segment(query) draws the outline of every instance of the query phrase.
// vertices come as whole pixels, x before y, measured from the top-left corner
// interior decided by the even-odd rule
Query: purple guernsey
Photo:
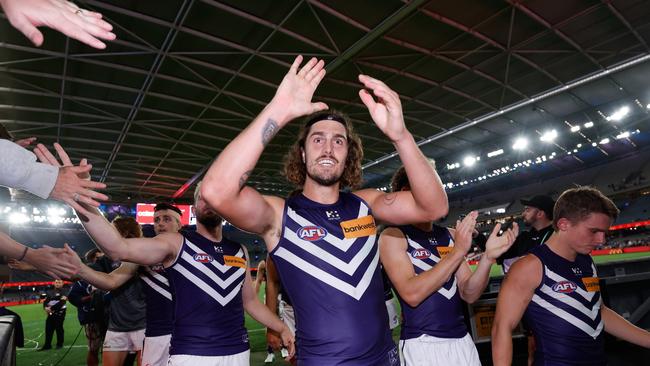
[[[384,301],[384,291],[380,272],[375,223],[368,205],[355,195],[341,192],[338,202],[328,205],[316,203],[297,193],[286,201],[281,240],[271,254],[281,278],[283,287],[291,299],[296,317],[297,362],[302,366],[367,365],[399,365],[397,350],[391,338],[386,307]]]
[[[542,280],[525,312],[524,317],[533,332],[536,342],[535,365],[605,365],[607,359],[604,353],[603,322],[601,318],[601,299],[596,270],[590,255],[578,255],[573,263],[552,252],[547,245],[540,245],[529,252],[541,260],[543,271]]]
[[[244,313],[242,295],[242,287],[247,269],[244,252],[240,244],[224,238],[219,242],[213,242],[195,232],[181,232],[184,239],[178,258],[167,270],[174,290],[174,323],[170,351],[170,355],[220,356],[237,354],[249,350],[248,337],[244,324]]]

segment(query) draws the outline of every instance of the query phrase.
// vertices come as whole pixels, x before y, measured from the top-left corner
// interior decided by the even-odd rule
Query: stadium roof
[[[252,120],[270,99],[296,54],[324,58],[328,72],[315,97],[352,117],[365,145],[364,173],[368,186],[383,187],[399,163],[392,145],[373,124],[357,94],[359,72],[384,80],[401,95],[406,123],[427,156],[434,158],[451,192],[473,183],[488,182],[495,170],[520,168],[520,179],[578,169],[600,160],[633,153],[650,145],[647,135],[650,92],[650,1],[504,1],[488,0],[429,1],[349,1],[335,0],[281,1],[78,1],[82,7],[100,11],[114,25],[118,39],[101,52],[47,30],[43,47],[35,48],[2,17],[0,21],[0,122],[17,137],[37,136],[42,143],[61,142],[74,158],[88,157],[93,165],[93,178],[106,182],[114,201],[169,198],[184,187],[191,186],[219,152]],[[249,181],[264,193],[283,195],[292,190],[281,174],[283,155],[296,136],[297,125],[289,125],[270,143]],[[527,136],[529,147],[515,153],[512,148],[514,139]],[[517,164],[545,156],[543,170]],[[538,138],[555,128],[557,139],[543,143]],[[480,158],[472,168],[461,165],[467,156]],[[502,149],[504,153],[488,158],[487,154]],[[186,192],[178,199],[189,200],[192,192]]]

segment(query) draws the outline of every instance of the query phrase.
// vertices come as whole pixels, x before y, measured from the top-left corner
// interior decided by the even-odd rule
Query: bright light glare
[[[469,167],[473,166],[476,162],[476,157],[470,156],[468,156],[463,159],[463,164],[468,167]]]
[[[630,136],[630,133],[626,131],[621,133],[616,136],[616,139],[620,139],[627,138]]]
[[[22,213],[14,212],[9,217],[10,222],[16,224],[22,224],[30,221],[29,217],[26,215]]]
[[[516,150],[521,150],[525,149],[528,145],[528,141],[526,138],[522,137],[518,138],[517,138],[512,146],[513,149]]]
[[[576,132],[580,131],[581,127],[579,125],[575,125],[571,127],[570,131],[572,132]]]
[[[540,141],[549,143],[553,141],[557,138],[558,134],[556,130],[554,129],[549,131],[544,132],[540,138]]]
[[[594,123],[590,121],[591,122],[586,122],[583,126],[586,128],[590,128],[594,126]]]
[[[489,158],[494,157],[500,155],[504,153],[504,151],[503,149],[499,149],[488,153],[487,156]]]
[[[605,118],[609,121],[619,121],[621,120],[629,114],[630,110],[629,106],[623,106],[611,115]]]
[[[610,139],[608,138],[604,138],[598,143],[603,144],[608,144],[610,141]]]

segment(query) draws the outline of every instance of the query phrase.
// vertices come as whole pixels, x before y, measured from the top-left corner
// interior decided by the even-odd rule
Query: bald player
[[[302,57],[298,56],[279,86],[274,97],[257,118],[221,152],[206,175],[202,192],[209,205],[235,226],[262,236],[295,311],[298,364],[302,366],[363,365],[397,365],[399,356],[389,330],[376,241],[376,221],[400,224],[435,220],[448,212],[447,198],[438,175],[423,155],[405,126],[399,96],[381,81],[364,75],[358,76],[363,88],[360,96],[375,124],[398,151],[411,181],[411,191],[386,193],[373,189],[342,191],[346,187],[354,189],[360,185],[363,152],[360,140],[348,118],[327,108],[324,103],[312,103],[313,93],[325,75],[324,62],[314,58],[301,67]],[[308,116],[287,156],[285,174],[300,190],[286,199],[263,195],[245,184],[266,146],[281,128],[301,116]]]

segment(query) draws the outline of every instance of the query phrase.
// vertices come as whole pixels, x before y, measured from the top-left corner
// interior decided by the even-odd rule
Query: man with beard
[[[212,366],[248,366],[250,355],[247,331],[244,326],[244,309],[257,321],[279,332],[293,355],[293,335],[280,319],[261,304],[254,291],[251,277],[248,271],[248,253],[245,247],[222,236],[222,218],[200,197],[200,182],[194,194],[195,204],[194,208],[197,219],[197,231],[165,232],[153,238],[123,239],[98,210],[93,210],[89,217],[82,217],[82,223],[93,240],[110,258],[145,265],[161,264],[167,272],[175,300],[169,365]],[[66,156],[62,158],[64,165],[72,164]]]
[[[397,365],[400,359],[389,330],[376,241],[376,219],[396,225],[437,220],[448,212],[448,203],[440,178],[419,149],[404,123],[399,96],[382,82],[364,75],[358,77],[364,87],[371,91],[377,100],[364,88],[359,93],[374,122],[395,147],[404,164],[411,182],[411,191],[386,193],[373,189],[343,192],[344,187],[357,188],[361,182],[362,145],[349,119],[331,110],[323,103],[312,103],[313,93],[325,75],[324,62],[313,58],[301,69],[302,56],[298,56],[279,86],[273,99],[253,122],[222,151],[207,173],[202,193],[209,204],[236,227],[262,236],[295,309],[298,346],[297,360],[300,366],[361,365]],[[245,184],[267,144],[280,129],[296,118],[309,114],[296,142],[290,150],[285,167],[287,178],[302,189],[286,199],[263,195]]]
[[[523,199],[520,201],[524,206],[521,216],[524,223],[532,228],[530,230],[523,232],[519,235],[510,249],[500,256],[497,262],[503,266],[504,273],[507,273],[510,267],[515,261],[524,256],[532,249],[542,244],[550,237],[553,232],[552,222],[553,216],[554,201],[550,196],[544,195],[538,195],[528,200]]]
[[[110,273],[97,271],[85,265],[79,260],[76,264],[81,268],[77,275],[94,286],[103,290],[110,291],[117,289],[138,274],[144,285],[145,302],[147,307],[146,316],[146,325],[144,345],[142,352],[142,364],[149,366],[163,366],[167,364],[169,357],[169,350],[173,321],[173,300],[167,272],[161,263],[149,266],[142,266],[133,263],[123,262],[120,267]],[[182,212],[179,208],[167,203],[159,203],[154,208],[154,230],[157,235],[164,233],[178,233],[181,228],[181,220]]]

